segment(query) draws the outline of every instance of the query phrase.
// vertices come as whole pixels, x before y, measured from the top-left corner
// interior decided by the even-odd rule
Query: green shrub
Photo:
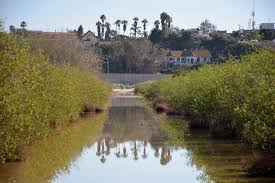
[[[275,122],[274,103],[275,99],[274,86],[275,53],[267,50],[259,50],[258,52],[250,55],[244,56],[239,59],[231,59],[228,63],[220,65],[209,65],[195,71],[169,79],[164,80],[154,83],[150,86],[146,85],[139,85],[137,89],[145,94],[149,92],[151,87],[160,92],[158,97],[168,101],[172,107],[179,111],[189,114],[191,117],[202,120],[210,129],[211,135],[226,136],[236,136],[251,144],[264,150],[269,150],[274,149],[275,143]]]
[[[110,86],[103,82],[92,72],[84,69],[80,69],[64,65],[50,65],[47,58],[41,51],[30,51],[29,45],[28,41],[4,33],[0,33],[0,124],[0,161],[14,160],[19,158],[18,154],[21,147],[32,142],[37,139],[49,135],[53,128],[74,119],[78,117],[79,113],[83,111],[84,104],[89,104],[95,107],[105,108],[108,101],[110,90]]]

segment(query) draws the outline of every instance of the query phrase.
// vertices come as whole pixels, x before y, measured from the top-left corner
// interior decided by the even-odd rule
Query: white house
[[[201,64],[205,64],[210,63],[211,59],[211,55],[209,51],[204,49],[200,49],[202,50],[190,50],[176,51],[172,51],[168,52],[166,56],[166,60],[167,66],[179,65],[186,66],[191,66]]]

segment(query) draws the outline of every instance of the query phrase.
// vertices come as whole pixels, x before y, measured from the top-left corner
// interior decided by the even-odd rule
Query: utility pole
[[[253,5],[252,18],[252,30],[255,30],[255,7],[254,0],[253,1]]]

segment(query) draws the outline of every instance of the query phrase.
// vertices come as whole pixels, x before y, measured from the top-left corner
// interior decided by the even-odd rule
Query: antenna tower
[[[255,8],[254,4],[255,6],[254,0],[253,1],[253,5],[252,18],[252,29],[255,30]]]

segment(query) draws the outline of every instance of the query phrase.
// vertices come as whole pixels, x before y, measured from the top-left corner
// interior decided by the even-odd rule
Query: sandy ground
[[[113,89],[113,95],[116,96],[134,96],[135,95],[134,92],[134,88],[129,88],[131,89]]]

